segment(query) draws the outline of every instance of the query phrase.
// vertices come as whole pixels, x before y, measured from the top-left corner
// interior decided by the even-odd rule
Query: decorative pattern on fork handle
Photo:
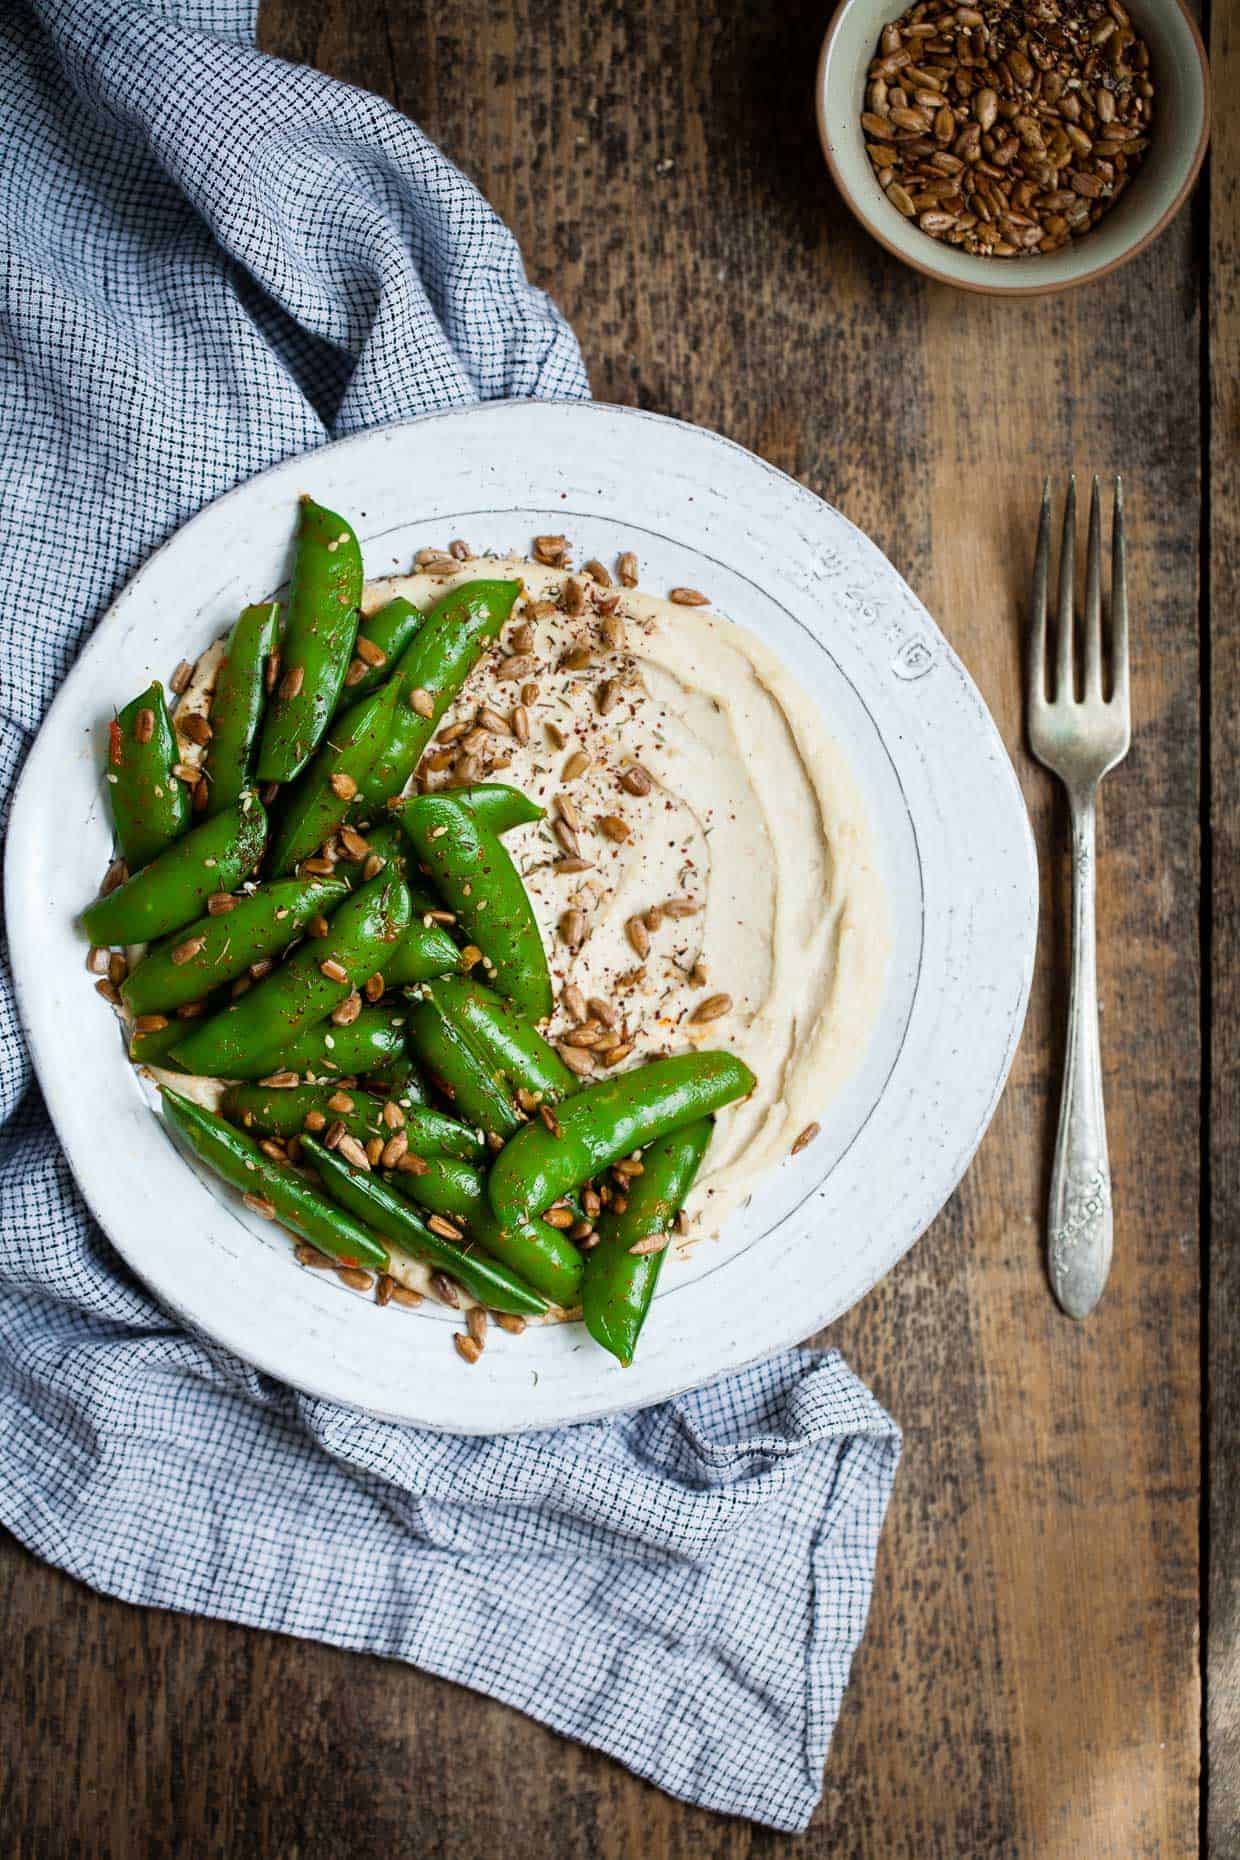
[[[1058,1302],[1069,1315],[1082,1318],[1094,1308],[1104,1289],[1112,1258],[1113,1218],[1102,1084],[1096,976],[1095,881],[1095,805],[1093,792],[1083,799],[1072,795],[1073,835],[1072,971],[1064,1077],[1047,1218],[1048,1269]]]

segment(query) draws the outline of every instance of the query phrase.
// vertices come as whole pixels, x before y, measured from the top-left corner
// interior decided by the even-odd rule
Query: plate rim
[[[21,846],[34,827],[38,808],[33,794],[38,752],[76,696],[143,579],[194,527],[217,515],[231,501],[253,496],[264,481],[301,463],[313,465],[326,455],[434,423],[487,415],[600,415],[656,424],[738,454],[746,469],[757,468],[816,510],[825,510],[856,539],[866,560],[894,585],[926,623],[965,699],[1007,787],[1014,833],[1007,850],[1019,866],[1024,889],[1023,948],[1004,1049],[988,1095],[966,1139],[946,1165],[951,1184],[940,1196],[936,1179],[929,1209],[919,1206],[912,1228],[841,1308],[814,1318],[811,1330],[833,1322],[875,1287],[913,1247],[962,1181],[990,1123],[1007,1082],[1025,1022],[1036,953],[1039,899],[1037,858],[1031,823],[1011,757],[978,687],[929,611],[882,551],[849,517],[789,474],[725,435],[694,423],[644,409],[591,400],[495,400],[436,410],[357,431],[275,462],[200,507],[145,557],[105,609],[73,662],[35,734],[14,790],[9,821],[4,896],[18,1014],[56,1135],[90,1214],[151,1295],[196,1332],[208,1335],[261,1372],[314,1397],[330,1400],[368,1416],[446,1433],[519,1432],[600,1419],[671,1398],[778,1353],[804,1338],[803,1319],[795,1319],[786,1334],[729,1358],[726,1364],[690,1373],[632,1401],[612,1383],[609,1396],[561,1415],[529,1418],[514,1428],[483,1429],[475,1419],[461,1425],[367,1403],[322,1382],[325,1370],[310,1363],[292,1369],[278,1350],[273,1358],[219,1330],[149,1276],[149,1263],[99,1204],[98,1170],[79,1164],[76,1141],[66,1137],[60,1114],[61,1083],[44,1054],[33,1003],[35,975],[27,900],[20,894]],[[531,485],[528,502],[536,507],[542,493]]]

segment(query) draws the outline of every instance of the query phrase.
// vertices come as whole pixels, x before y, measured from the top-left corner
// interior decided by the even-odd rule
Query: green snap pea
[[[583,1279],[583,1256],[561,1230],[537,1218],[501,1224],[487,1205],[477,1205],[467,1219],[469,1236],[563,1309],[571,1309],[579,1302]],[[416,1178],[401,1175],[400,1182],[406,1193]]]
[[[427,914],[439,909],[435,900],[415,891],[412,895],[413,922],[384,966],[384,983],[391,988],[413,986],[460,968],[460,950],[444,926],[432,920],[427,922]]]
[[[109,747],[106,779],[119,848],[131,872],[145,866],[183,833],[191,821],[188,789],[171,772],[180,755],[161,684],[157,681],[122,709],[109,728]]]
[[[579,1088],[580,1081],[510,1001],[472,979],[445,974],[429,982],[426,991],[444,1016],[455,1023],[491,1068],[507,1080],[512,1089],[522,1088],[554,1104]]]
[[[354,1022],[341,1026],[326,1019],[306,1027],[280,1050],[280,1068],[323,1079],[358,1075],[400,1063],[405,1058],[406,1016],[386,1006],[363,1009]]]
[[[497,637],[521,590],[519,582],[478,579],[450,591],[430,609],[424,625],[402,655],[392,675],[399,683],[402,695],[389,744],[362,785],[364,802],[373,810],[403,790],[413,773],[428,742],[486,645]],[[429,693],[433,713],[426,717],[411,709],[410,696],[418,690]]]
[[[414,1052],[461,1120],[504,1138],[512,1135],[523,1124],[508,1087],[494,1070],[489,1068],[460,1027],[446,1015],[438,1002],[424,991],[419,999],[410,995],[409,1040]]]
[[[374,695],[353,706],[335,720],[318,751],[285,798],[274,831],[267,866],[275,874],[291,872],[304,859],[311,857],[335,832],[348,814],[362,777],[369,771],[390,733],[399,691],[391,680]]]
[[[361,550],[353,530],[342,518],[305,497],[302,501],[280,660],[280,674],[266,712],[258,756],[258,779],[262,782],[289,782],[299,774],[316,748],[337,705],[356,636],[363,577]]]
[[[666,1250],[634,1255],[630,1249],[642,1241],[667,1234],[689,1192],[711,1138],[713,1118],[700,1118],[656,1140],[642,1151],[643,1174],[630,1179],[625,1196],[628,1205],[620,1215],[606,1209],[597,1223],[598,1243],[585,1257],[582,1299],[584,1321],[591,1336],[627,1367],[631,1361],[656,1288]]]
[[[230,1123],[261,1136],[288,1138],[304,1134],[307,1117],[318,1115],[324,1120],[317,1128],[321,1131],[338,1119],[348,1133],[364,1143],[374,1136],[391,1136],[381,1121],[381,1102],[361,1092],[341,1093],[340,1088],[318,1085],[276,1089],[253,1083],[232,1084],[224,1094],[220,1109]],[[330,1100],[343,1098],[351,1100],[353,1109],[345,1110],[330,1105]]]
[[[386,1270],[390,1262],[387,1248],[355,1218],[315,1188],[296,1170],[267,1156],[252,1137],[167,1087],[162,1088],[165,1117],[206,1165],[241,1192],[266,1198],[280,1222],[345,1266]]]
[[[472,1296],[491,1309],[517,1315],[537,1315],[546,1309],[545,1300],[504,1266],[435,1236],[420,1217],[391,1188],[371,1175],[355,1169],[312,1138],[303,1138],[303,1152],[320,1174],[327,1192],[352,1214],[374,1226],[398,1247],[451,1277]]]
[[[532,823],[544,818],[544,809],[522,791],[506,784],[496,783],[481,783],[451,791],[455,796],[469,805],[478,819],[497,835],[506,833],[519,825]]]
[[[272,601],[246,607],[230,630],[226,655],[218,670],[211,705],[211,739],[206,752],[205,769],[208,790],[207,815],[213,815],[236,804],[243,790],[251,786],[255,749],[265,701],[267,670],[279,638],[279,603]]]
[[[257,796],[247,791],[236,806],[190,830],[110,894],[97,900],[82,913],[80,923],[93,944],[114,945],[145,942],[181,928],[198,917],[213,892],[234,890],[259,863],[266,839],[266,816]]]
[[[546,1208],[560,1197],[631,1152],[750,1093],[756,1082],[748,1066],[731,1053],[717,1051],[686,1054],[657,1060],[580,1089],[557,1109],[558,1137],[539,1120],[528,1123],[505,1145],[492,1166],[488,1184],[491,1206],[501,1223],[510,1223]]]
[[[455,1157],[464,1162],[478,1163],[485,1160],[488,1154],[486,1143],[476,1131],[426,1104],[402,1104],[406,1115],[404,1128],[412,1153],[426,1157]]]
[[[488,977],[493,986],[535,1021],[550,1015],[554,1004],[551,981],[540,930],[521,877],[501,841],[460,792],[411,796],[397,811],[401,823],[437,891],[452,910],[460,930],[488,959]]]
[[[311,915],[330,913],[348,894],[348,887],[338,878],[280,880],[236,897],[227,911],[206,915],[151,950],[130,974],[121,989],[123,1000],[135,1016],[161,1013],[203,998],[213,987],[241,976],[252,964],[274,956],[294,941]]]
[[[227,1078],[259,1077],[278,1068],[293,1068],[290,1053],[299,1034],[327,1019],[332,1010],[381,967],[385,953],[409,925],[409,892],[402,882],[381,875],[350,896],[328,921],[325,936],[306,939],[279,967],[220,1013],[200,1024],[174,1052],[187,1071]]]
[[[253,1082],[231,1085],[223,1096],[222,1109],[229,1121],[262,1135],[286,1138],[304,1133],[307,1117],[317,1112],[326,1120],[322,1128],[339,1118],[349,1132],[363,1141],[377,1135],[387,1141],[397,1133],[385,1124],[381,1114],[387,1099],[359,1089],[347,1089],[342,1096],[352,1100],[353,1110],[340,1110],[341,1087],[321,1084],[273,1089]],[[402,1130],[412,1154],[425,1158],[456,1158],[462,1163],[484,1161],[487,1147],[475,1132],[446,1115],[410,1099],[403,1093],[393,1096],[403,1115]],[[473,1203],[481,1192],[477,1172],[471,1170]]]
[[[336,714],[377,689],[391,674],[393,667],[424,623],[425,616],[403,597],[397,596],[375,612],[360,619],[354,650],[356,656],[347,671]],[[375,662],[359,653],[362,642],[384,656]]]
[[[383,1179],[409,1199],[432,1212],[470,1222],[475,1213],[486,1206],[485,1190],[479,1171],[464,1160],[441,1154],[422,1155],[410,1140],[411,1152],[425,1165],[420,1171],[400,1170],[387,1172]]]

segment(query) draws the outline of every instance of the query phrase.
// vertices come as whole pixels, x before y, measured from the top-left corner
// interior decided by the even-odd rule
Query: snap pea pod
[[[404,1061],[407,1016],[388,1007],[364,1008],[354,1021],[342,1027],[327,1019],[306,1027],[280,1050],[280,1068],[328,1080],[367,1073]]]
[[[546,1208],[564,1194],[633,1151],[750,1093],[756,1082],[750,1069],[736,1055],[714,1050],[659,1059],[580,1089],[558,1107],[559,1136],[539,1121],[530,1122],[507,1143],[492,1165],[488,1186],[492,1209],[502,1223],[510,1223]]]
[[[430,1211],[471,1223],[475,1212],[486,1209],[485,1190],[479,1170],[460,1158],[434,1153],[425,1155],[413,1148],[411,1139],[411,1152],[418,1156],[425,1168],[416,1172],[401,1170],[386,1172],[383,1179],[409,1199]]]
[[[522,791],[509,785],[500,783],[480,783],[450,791],[456,798],[468,804],[477,818],[498,835],[506,833],[519,825],[532,823],[543,818],[545,810]]]
[[[368,1229],[289,1166],[267,1156],[252,1137],[178,1093],[162,1087],[165,1116],[204,1163],[241,1192],[266,1198],[280,1222],[345,1266],[386,1270],[390,1262],[387,1249]]]
[[[221,1102],[221,1112],[230,1123],[260,1136],[288,1138],[304,1134],[307,1116],[323,1118],[310,1133],[322,1132],[335,1121],[341,1122],[348,1133],[364,1143],[374,1136],[390,1137],[381,1120],[381,1102],[360,1092],[342,1092],[339,1088],[317,1085],[273,1089],[252,1082],[229,1086]],[[351,1109],[342,1108],[340,1100],[346,1098],[351,1102]]]
[[[430,609],[424,625],[402,655],[392,675],[399,682],[402,696],[389,744],[362,785],[363,802],[373,810],[403,790],[415,770],[428,741],[486,645],[496,637],[521,591],[520,582],[478,579],[452,590]],[[432,714],[427,717],[412,709],[410,698],[417,690],[429,693]]]
[[[108,895],[97,900],[80,915],[81,926],[95,945],[118,945],[147,942],[193,922],[214,892],[234,890],[260,862],[266,837],[266,815],[255,794],[246,791],[237,806],[206,821],[171,844],[150,863]]]
[[[286,796],[273,833],[267,868],[277,874],[290,872],[304,859],[311,857],[336,831],[348,813],[360,783],[389,737],[400,691],[392,680],[373,695],[352,706],[335,720],[314,757]]]
[[[426,1157],[458,1158],[462,1162],[478,1163],[485,1160],[488,1154],[485,1142],[476,1131],[429,1106],[415,1102],[407,1104],[402,1097],[405,1120],[404,1128],[412,1153]]]
[[[431,1078],[449,1100],[457,1116],[471,1125],[507,1138],[519,1129],[523,1121],[506,1085],[486,1064],[462,1030],[446,1016],[441,1006],[425,991],[419,999],[410,995],[409,1043]]]
[[[516,826],[542,819],[544,810],[519,790],[503,784],[476,784],[459,792],[468,798],[479,817],[497,834],[506,833]],[[388,864],[395,862],[395,869],[405,876],[412,861],[410,843],[396,821],[385,812],[385,817],[377,822],[359,821],[358,825],[365,834],[370,855],[378,857]]]
[[[581,1082],[510,1001],[472,979],[445,974],[428,983],[425,993],[434,1001],[443,1016],[455,1023],[493,1071],[503,1076],[512,1088],[520,1087],[554,1104],[577,1089]]]
[[[340,517],[306,497],[302,498],[280,662],[280,676],[266,710],[258,755],[258,779],[262,782],[288,782],[299,774],[316,748],[337,705],[353,649],[363,584],[362,552],[352,528]]]
[[[161,684],[157,681],[122,709],[110,727],[106,779],[119,848],[132,872],[144,867],[187,829],[191,817],[188,789],[171,772],[180,755]]]
[[[267,667],[279,640],[279,603],[271,601],[246,607],[233,625],[217,675],[211,705],[211,737],[204,760],[208,791],[207,812],[208,817],[236,804],[243,790],[251,785],[256,743],[266,695]]]
[[[352,1110],[340,1108],[341,1088],[316,1085],[277,1089],[251,1083],[231,1085],[224,1095],[222,1109],[229,1121],[262,1135],[286,1138],[304,1133],[307,1117],[317,1113],[326,1120],[321,1130],[338,1118],[359,1141],[382,1135],[385,1142],[396,1133],[384,1123],[381,1113],[385,1100],[361,1090],[349,1090],[342,1095],[352,1100]],[[396,1098],[405,1119],[402,1126],[410,1151],[419,1156],[457,1157],[465,1163],[485,1158],[485,1145],[475,1132],[433,1109],[401,1097]]]
[[[290,1053],[299,1034],[327,1019],[332,1010],[381,967],[386,952],[409,925],[409,892],[402,882],[381,875],[350,896],[328,921],[325,936],[307,939],[280,966],[222,1012],[202,1023],[173,1052],[188,1071],[226,1078],[260,1077],[278,1067],[291,1066]]]
[[[425,982],[459,968],[461,952],[444,926],[432,920],[427,921],[427,914],[439,908],[436,901],[423,893],[413,892],[412,897],[413,922],[385,964],[384,982],[389,988],[405,987]]]
[[[450,1276],[471,1295],[489,1308],[516,1315],[537,1315],[546,1309],[545,1299],[502,1265],[459,1247],[435,1235],[420,1218],[392,1189],[369,1174],[356,1170],[312,1138],[303,1138],[303,1151],[317,1169],[328,1193],[352,1214],[369,1223],[406,1252]]]
[[[434,886],[455,915],[459,930],[488,957],[490,983],[535,1021],[550,1015],[553,1007],[552,986],[540,930],[521,877],[498,836],[459,792],[411,796],[396,812]]]
[[[349,893],[344,881],[334,878],[280,880],[234,898],[230,910],[207,914],[162,944],[156,945],[130,973],[120,993],[134,1015],[161,1013],[203,998],[215,986],[241,976],[254,963],[267,959],[289,946],[311,916],[330,913]]]
[[[494,1257],[502,1261],[561,1308],[570,1309],[579,1302],[583,1278],[583,1256],[563,1232],[536,1218],[501,1224],[489,1207],[480,1204],[472,1210],[467,1223],[469,1236]],[[403,1175],[399,1179],[405,1193],[417,1178]]]
[[[627,1205],[620,1215],[606,1209],[597,1223],[598,1244],[585,1256],[582,1296],[583,1316],[589,1334],[625,1366],[630,1364],[656,1288],[666,1250],[634,1255],[631,1249],[635,1244],[667,1233],[689,1192],[712,1135],[713,1118],[700,1118],[656,1140],[642,1151],[643,1174],[630,1179],[626,1192]]]
[[[355,656],[347,670],[336,712],[339,716],[349,706],[372,692],[391,675],[393,667],[424,623],[425,616],[402,596],[396,596],[377,611],[360,619],[354,648]],[[370,650],[365,657],[361,652],[363,641]],[[375,659],[373,653],[381,653],[383,658]]]

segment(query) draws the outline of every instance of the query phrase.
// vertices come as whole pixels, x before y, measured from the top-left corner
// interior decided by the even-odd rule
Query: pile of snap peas
[[[423,612],[399,598],[362,620],[363,556],[353,529],[339,516],[303,498],[286,608],[271,600],[244,609],[228,636],[205,718],[196,711],[181,727],[202,755],[188,763],[158,682],[122,709],[109,727],[106,775],[119,855],[98,898],[81,914],[100,988],[126,1015],[133,1061],[160,1067],[164,1119],[202,1162],[345,1274],[389,1273],[392,1245],[428,1264],[447,1303],[461,1289],[512,1329],[549,1309],[580,1310],[591,1335],[623,1364],[631,1362],[672,1229],[709,1144],[714,1114],[755,1087],[749,1068],[729,1052],[688,1052],[583,1083],[539,1031],[555,1002],[536,916],[502,836],[543,813],[526,795],[496,782],[418,793],[412,781],[436,727],[521,597],[520,581],[470,579]],[[175,1074],[226,1081],[218,1114],[175,1086]],[[456,1343],[462,1357],[477,1361],[486,1324],[476,1311]],[[119,951],[145,945],[132,967]]]

